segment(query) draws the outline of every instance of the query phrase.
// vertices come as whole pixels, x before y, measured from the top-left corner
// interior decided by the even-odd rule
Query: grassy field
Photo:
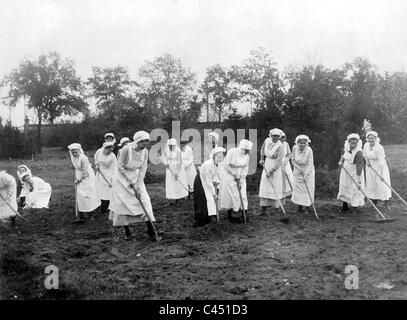
[[[18,164],[27,164],[35,174],[52,184],[53,192],[49,211],[32,212],[28,214],[31,223],[18,220],[19,228],[12,230],[6,225],[0,225],[1,240],[0,298],[5,299],[260,299],[374,299],[407,299],[407,275],[405,271],[407,263],[407,216],[402,215],[404,209],[398,200],[394,200],[390,215],[400,219],[395,223],[374,224],[375,212],[367,205],[358,216],[338,214],[340,204],[337,200],[324,198],[315,202],[321,220],[317,221],[313,216],[297,214],[295,206],[288,201],[287,208],[290,224],[282,224],[280,211],[267,217],[260,217],[257,192],[249,193],[249,223],[245,225],[222,219],[220,223],[199,228],[193,228],[193,200],[185,200],[179,208],[165,209],[163,168],[149,166],[150,182],[147,186],[151,198],[158,228],[163,234],[163,241],[152,244],[145,233],[145,225],[133,227],[134,241],[121,240],[123,230],[114,230],[106,217],[98,213],[95,218],[82,225],[70,224],[74,217],[73,171],[66,151],[46,150],[36,161],[1,161],[0,168],[14,175]],[[385,146],[394,187],[407,199],[407,146]],[[59,267],[60,289],[49,291],[44,288],[45,267],[51,264]],[[359,290],[347,290],[344,286],[346,265],[356,265],[359,270]],[[379,289],[379,284],[387,283],[391,289]]]

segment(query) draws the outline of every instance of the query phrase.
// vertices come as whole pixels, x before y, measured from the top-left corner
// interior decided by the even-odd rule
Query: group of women
[[[119,144],[120,149],[116,150],[114,133],[106,133],[103,145],[94,155],[95,173],[80,144],[74,143],[68,146],[72,164],[75,170],[75,203],[78,213],[76,222],[84,222],[84,213],[90,213],[100,207],[101,212],[109,215],[114,227],[124,227],[125,239],[131,239],[130,224],[146,222],[148,236],[157,241],[157,233],[153,223],[155,220],[150,199],[143,181],[147,172],[149,135],[146,131],[139,131],[134,134],[132,143],[128,137],[122,138]],[[246,177],[249,171],[249,154],[252,149],[252,142],[243,138],[237,146],[226,151],[219,143],[219,135],[213,131],[209,135],[210,147],[209,158],[196,170],[193,157],[193,151],[186,141],[182,141],[179,148],[175,138],[169,139],[162,153],[158,157],[166,168],[165,183],[165,193],[170,205],[179,205],[180,201],[194,194],[194,217],[196,226],[204,225],[219,218],[219,210],[225,210],[229,219],[241,211],[247,211],[248,205],[246,186]],[[315,192],[315,174],[313,152],[310,146],[311,141],[308,136],[302,134],[296,137],[292,152],[282,130],[275,128],[270,131],[261,148],[259,163],[262,167],[259,196],[261,215],[267,215],[268,208],[272,210],[284,206],[288,197],[298,206],[298,212],[311,211]],[[341,169],[338,198],[343,202],[342,211],[358,212],[360,207],[364,205],[365,194],[375,203],[382,200],[387,205],[391,196],[389,171],[386,163],[384,150],[376,131],[369,131],[366,135],[367,141],[362,149],[362,140],[358,134],[352,133],[347,137],[339,163]],[[18,199],[25,208],[36,208],[47,207],[51,193],[51,186],[39,178],[32,176],[30,169],[25,166],[19,166],[17,174],[23,188]],[[15,179],[4,171],[0,171],[0,218],[11,217],[14,222],[17,203]]]

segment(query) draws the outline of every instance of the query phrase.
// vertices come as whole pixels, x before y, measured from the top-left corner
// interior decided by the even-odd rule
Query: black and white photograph
[[[250,300],[406,300],[407,292],[407,1],[401,0],[73,0],[0,0],[0,300],[124,300],[157,302],[151,313],[158,319],[216,316],[247,317],[254,313]]]

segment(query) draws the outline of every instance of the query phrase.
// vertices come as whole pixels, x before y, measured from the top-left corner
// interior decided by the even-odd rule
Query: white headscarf
[[[278,135],[280,138],[283,132],[281,132],[283,131],[277,128],[273,128],[275,129],[271,129],[269,132],[269,133],[271,136],[274,135]]]
[[[70,153],[70,155],[71,161],[74,167],[78,169],[79,165],[81,157],[84,153],[84,152],[80,144],[78,143],[73,143],[68,146]],[[74,157],[72,153],[73,150],[78,150],[79,155],[78,157]]]
[[[170,138],[172,139],[168,139],[167,142],[167,146],[174,145],[176,146],[177,144],[177,142],[175,138]]]
[[[303,135],[298,135],[295,140],[295,144],[298,144],[299,140],[306,140],[306,141],[307,146],[310,142],[311,144],[311,142],[310,138],[306,135],[301,134]]]
[[[107,137],[112,137],[113,139],[113,141],[111,142],[116,143],[116,141],[115,137],[113,133],[106,133],[104,136],[105,141]]]
[[[135,144],[143,140],[150,140],[150,134],[145,131],[138,131],[134,134],[133,139]]]
[[[366,137],[367,139],[369,135],[373,135],[376,138],[375,143],[376,145],[376,143],[380,143],[380,139],[377,132],[375,131],[369,131],[366,133]]]
[[[226,149],[222,147],[220,147],[218,146],[214,148],[212,152],[212,154],[213,156],[217,154],[217,153],[224,152],[222,153],[226,152]]]
[[[210,138],[211,136],[215,138],[216,141],[220,140],[219,139],[219,134],[218,134],[215,132],[210,132],[208,135]]]
[[[22,177],[26,175],[26,173],[20,174],[19,171],[20,168],[25,168],[27,173],[32,176],[32,173],[30,169],[25,165],[19,165],[17,168],[17,175],[21,183],[22,181]]]
[[[242,139],[239,144],[239,147],[240,149],[251,150],[252,148],[253,143],[250,141],[246,139]]]
[[[352,139],[356,139],[358,140],[356,148],[354,150],[355,152],[361,150],[362,150],[362,142],[359,135],[360,134],[354,133],[348,135],[346,140],[344,146],[345,151],[350,151],[350,147],[349,140]]]
[[[119,141],[121,142],[117,145],[120,147],[126,142],[130,142],[130,139],[128,137],[124,137]]]

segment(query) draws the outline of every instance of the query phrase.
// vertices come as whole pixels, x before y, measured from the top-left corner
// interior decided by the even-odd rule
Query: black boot
[[[14,216],[10,218],[11,220],[11,227],[14,228],[16,227],[16,216]]]
[[[302,205],[298,205],[297,213],[298,212],[299,213],[303,213],[304,211],[303,206]]]
[[[342,207],[341,212],[345,212],[350,210],[349,209],[348,203],[344,202],[343,203]]]
[[[267,208],[268,207],[265,206],[261,207],[261,209],[262,213],[261,211],[260,216],[266,216],[267,214]]]
[[[313,213],[312,208],[313,207],[309,206],[307,208],[307,212],[308,214],[312,214]]]
[[[131,232],[129,226],[124,226],[125,234],[125,238],[123,239],[127,240],[131,240]]]
[[[102,214],[106,214],[108,211],[108,209],[110,202],[109,200],[101,200],[101,212]]]
[[[157,241],[161,239],[157,232],[157,234],[158,240],[156,237],[156,233],[154,232],[154,228],[152,222],[148,221],[146,221],[147,229],[147,233],[149,236],[151,241]]]
[[[227,217],[230,221],[232,218],[233,209],[229,209],[227,212]]]

